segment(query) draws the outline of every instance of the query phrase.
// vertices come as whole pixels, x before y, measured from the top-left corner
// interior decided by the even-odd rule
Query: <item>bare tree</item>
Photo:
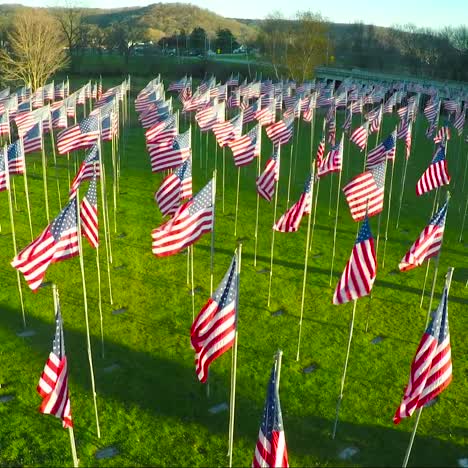
[[[29,9],[17,14],[11,31],[7,35],[7,48],[0,50],[0,68],[5,79],[9,81],[20,81],[26,85],[30,85],[34,90],[43,85],[52,74],[67,65],[67,60],[60,34],[57,30],[55,20],[43,10]]]
[[[54,15],[60,27],[60,30],[67,44],[69,57],[72,67],[74,64],[74,57],[82,39],[83,13],[82,9],[75,5],[72,0],[65,0],[63,7],[57,8],[55,10]]]

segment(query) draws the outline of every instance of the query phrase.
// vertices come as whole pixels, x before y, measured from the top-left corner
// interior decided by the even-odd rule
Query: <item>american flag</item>
[[[307,122],[311,122],[313,118],[314,110],[316,107],[316,101],[317,97],[315,92],[314,94],[312,94],[307,102],[307,105],[303,112],[303,120]]]
[[[41,150],[43,143],[42,125],[39,121],[23,135],[23,143],[24,153],[27,154],[37,151]]]
[[[58,262],[75,256],[79,254],[78,241],[77,218],[77,201],[75,197],[68,203],[60,213],[33,242],[18,253],[12,261],[12,266],[21,272],[24,276],[26,281],[31,289],[35,291],[39,288],[50,264]]]
[[[240,106],[240,90],[238,89],[234,89],[236,90],[232,90],[228,98],[227,102],[227,106],[230,108],[236,108]]]
[[[57,147],[59,154],[65,154],[65,153],[80,149],[84,149],[92,147],[96,142],[100,136],[99,116],[95,115],[91,115],[84,119],[79,123],[68,128],[59,133],[57,137]]]
[[[173,140],[158,141],[155,143],[149,143],[147,147],[150,155],[152,172],[156,172],[174,168],[182,164],[191,154],[191,127],[185,133],[177,135]]]
[[[171,140],[177,136],[177,124],[175,116],[172,115],[164,120],[155,124],[146,131],[145,135],[147,143],[154,143],[169,139]]]
[[[355,129],[352,133],[350,137],[350,141],[356,144],[361,150],[361,151],[364,150],[367,144],[368,136],[368,129],[369,123],[367,122]],[[353,113],[355,112],[353,109]]]
[[[239,74],[236,78],[232,73],[230,77],[226,82],[226,85],[229,86],[238,86],[239,84]]]
[[[208,377],[209,367],[211,363],[231,348],[235,341],[237,323],[237,319],[238,277],[238,260],[236,254],[232,259],[231,264],[219,286],[203,307],[193,323],[191,329],[191,344],[195,352],[195,363],[197,376],[200,381],[204,383]]]
[[[152,251],[155,256],[167,256],[175,254],[194,243],[204,234],[212,231],[214,222],[214,208],[213,197],[215,189],[213,178],[203,189],[191,199],[179,207],[173,217],[163,225],[157,228],[152,231]]]
[[[317,173],[317,177],[322,177],[330,173],[336,172],[340,172],[342,170],[343,152],[343,135],[339,143],[332,147],[326,157],[322,160],[318,166]]]
[[[217,124],[224,121],[225,110],[224,103],[217,104],[208,104],[205,108],[198,111],[195,115],[195,119],[198,123],[199,127],[202,132],[210,130]]]
[[[75,196],[76,191],[80,185],[82,181],[89,180],[93,178],[94,174],[99,177],[100,176],[99,153],[98,145],[94,145],[93,147],[84,160],[81,164],[74,178],[71,183],[69,194],[70,198]]]
[[[274,145],[284,145],[288,143],[291,138],[293,134],[294,126],[294,115],[291,115],[265,128],[268,136],[271,140]]]
[[[266,163],[265,168],[261,175],[257,178],[256,183],[258,194],[266,200],[270,202],[274,194],[275,188],[275,184],[279,181],[280,163],[280,147],[276,146],[273,150],[273,154]]]
[[[373,216],[379,213],[383,210],[384,198],[384,190],[386,166],[386,160],[378,166],[372,169],[366,171],[353,178],[343,189],[343,191],[350,209],[351,215],[354,221],[360,221],[364,219],[367,211],[369,216]]]
[[[400,271],[407,271],[420,266],[425,260],[438,255],[441,247],[444,233],[447,211],[448,205],[447,201],[440,210],[436,213],[434,215],[427,226],[423,230],[418,238],[413,244],[400,262],[399,267]]]
[[[274,224],[273,229],[279,232],[296,232],[299,228],[302,219],[305,214],[310,214],[312,202],[312,184],[313,182],[310,174],[304,186],[304,190],[299,199],[286,213],[282,215],[278,221]]]
[[[141,114],[139,118],[141,124],[143,128],[147,129],[159,122],[168,118],[172,113],[172,107],[169,103],[161,101],[161,104],[152,104]]]
[[[269,102],[266,106],[256,112],[256,118],[260,125],[269,125],[274,123],[276,118],[276,103],[274,98],[269,101]]]
[[[279,359],[277,355],[271,374],[267,389],[267,393],[262,420],[252,463],[252,468],[272,467],[270,468],[288,467],[288,457],[280,402],[278,389],[279,385]]]
[[[39,108],[44,106],[44,89],[45,88],[41,87],[36,89],[31,98],[32,102],[32,108],[35,109]]]
[[[173,82],[170,83],[168,87],[168,91],[180,91],[186,87],[189,81],[186,75],[184,77],[177,81]]]
[[[434,138],[434,143],[437,144],[450,140],[451,134],[448,122],[447,122],[438,130]]]
[[[50,115],[50,105],[37,109],[33,111],[22,112],[17,114],[15,117],[15,122],[18,129],[18,134],[23,135],[37,123],[42,123],[44,131],[48,126]]]
[[[155,199],[163,216],[169,215],[172,216],[177,210],[180,200],[190,198],[192,197],[192,167],[190,157],[187,160],[174,170],[174,172],[166,176],[157,192],[155,194]]]
[[[55,92],[54,82],[50,82],[52,83],[49,83],[44,86],[43,93],[44,99],[47,100],[53,101],[55,97]]]
[[[216,124],[213,128],[213,132],[215,135],[218,145],[221,147],[227,146],[230,142],[240,138],[242,133],[243,119],[243,114],[242,112],[231,119],[227,121]]]
[[[382,163],[383,161],[388,160],[393,161],[395,157],[397,133],[395,129],[391,134],[372,150],[368,154],[366,164],[366,170],[372,169]]]
[[[63,323],[59,304],[57,303],[55,314],[55,333],[52,350],[49,355],[37,387],[37,391],[43,399],[40,408],[40,412],[44,414],[50,414],[62,420],[63,426],[65,428],[73,427],[70,404],[68,385],[68,375],[67,358],[65,354],[64,338],[63,333]]]
[[[96,174],[94,176],[90,183],[87,191],[80,205],[80,215],[82,231],[82,235],[87,238],[92,248],[97,248],[99,244],[98,225],[98,211]]]
[[[436,102],[432,102],[428,103],[424,110],[424,114],[429,122],[432,122],[438,118],[440,109],[440,101],[434,101]]]
[[[325,141],[325,127],[326,123],[324,119],[323,126],[322,136],[317,149],[316,160],[316,164],[317,168],[320,166],[323,160],[323,157],[325,153],[326,142]]]
[[[250,164],[255,158],[260,156],[260,134],[261,128],[259,124],[256,124],[249,132],[237,139],[230,142],[229,145],[233,153],[234,163],[236,167],[239,167]]]
[[[101,123],[101,135],[102,141],[111,141],[113,137],[118,136],[119,126],[119,120],[118,115],[116,111],[113,110],[102,116]]]
[[[393,418],[394,424],[399,424],[402,419],[411,416],[417,408],[421,408],[439,395],[450,383],[452,379],[452,371],[451,350],[448,317],[448,285],[446,281],[440,304],[433,314],[431,321],[422,338],[412,362],[408,384],[405,388],[403,399]]]
[[[416,194],[420,196],[434,189],[450,183],[451,178],[449,174],[448,175],[447,162],[445,156],[445,145],[440,144],[431,163],[418,181],[416,187]]]
[[[358,236],[352,250],[351,256],[346,265],[340,280],[336,287],[333,298],[333,304],[337,305],[346,303],[369,294],[371,290],[376,277],[377,267],[376,255],[374,245],[374,240],[371,233],[368,217],[365,216],[364,221],[359,231]]]
[[[0,135],[10,135],[10,122],[9,113],[10,112],[6,111],[0,115]]]
[[[461,136],[462,135],[465,122],[466,109],[466,105],[461,109],[457,113],[455,117],[453,126],[457,131],[459,136]]]
[[[370,125],[369,126],[369,133],[378,132],[381,126],[382,118],[382,106],[380,106],[376,115],[370,120],[369,121]]]
[[[8,169],[9,175],[20,175],[24,174],[25,168],[25,155],[20,140],[18,140],[13,143],[7,146]],[[3,148],[0,148],[0,191],[3,191],[7,189],[7,181],[5,163],[5,152]]]
[[[243,116],[243,123],[245,124],[254,121],[256,117],[257,112],[260,108],[260,104],[259,100],[257,100],[251,105],[244,109]]]
[[[55,103],[53,108],[51,107],[51,121],[53,129],[62,129],[68,127],[67,112],[66,107],[63,101],[58,101],[60,102]]]
[[[347,132],[350,130],[352,122],[352,114],[353,116],[352,110],[352,106],[348,106],[345,111],[345,117],[344,122],[342,126],[343,131]]]

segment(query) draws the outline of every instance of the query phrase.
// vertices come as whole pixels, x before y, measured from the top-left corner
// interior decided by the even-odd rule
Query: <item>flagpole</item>
[[[336,204],[335,223],[334,230],[333,247],[332,254],[331,267],[329,284],[331,287],[333,272],[335,255],[336,251],[336,243],[337,229],[337,225],[339,209],[340,194],[342,174],[342,167],[339,172],[339,176],[337,192],[337,200]],[[342,152],[344,141],[344,134],[342,134],[341,150]],[[342,153],[341,156],[342,158]]]
[[[256,218],[254,238],[254,267],[256,267],[257,261],[258,234],[259,210],[260,197],[259,194],[258,189],[256,189],[257,195],[256,214]],[[257,180],[260,175],[261,169],[261,142],[262,128],[263,127],[259,126],[258,139],[259,137],[259,146],[260,150],[257,159],[258,163],[257,164]]]
[[[376,244],[376,255],[377,257],[379,246],[380,236],[381,220],[383,209],[381,210],[379,214],[378,223],[378,230]],[[383,196],[385,200],[385,184],[387,171],[388,161],[386,156],[385,161],[384,181],[384,191]],[[393,174],[393,163],[392,165],[392,176]],[[359,224],[358,226],[358,231],[359,229]]]
[[[398,230],[402,204],[403,196],[405,188],[406,183],[406,179],[408,162],[408,158],[406,158],[405,161],[403,173],[402,180],[400,195],[399,206],[398,210],[396,227]]]
[[[468,150],[467,153],[467,157],[465,159],[465,165],[463,181],[462,189],[462,193],[464,193],[465,189],[466,180],[467,178],[468,160]]]
[[[194,280],[194,256],[193,252],[194,246],[193,244],[189,246],[190,261],[191,267],[191,286],[192,306],[192,324],[194,320],[195,310],[195,301]]]
[[[216,195],[216,188],[217,172],[216,168],[213,172],[213,186],[212,195],[213,217],[213,226],[211,234],[210,262],[210,297],[213,293],[213,287],[214,267],[214,263],[215,241],[215,217]]]
[[[27,169],[26,158],[24,152],[24,146],[23,137],[20,137],[20,143],[22,155],[24,156],[24,172],[23,177],[25,194],[28,213],[28,218],[30,230],[31,238],[32,242],[34,239],[32,225],[31,211],[30,204],[28,185],[27,173]]]
[[[100,175],[101,181],[100,180],[101,192],[102,214],[104,229],[104,233],[106,252],[107,271],[109,291],[109,296],[110,304],[113,304],[111,277],[110,269],[111,257],[110,239],[108,235],[108,225],[107,208],[105,192],[105,167],[103,155],[101,149],[101,141],[99,136],[98,141],[98,154],[100,171]]]
[[[349,333],[347,349],[343,372],[341,381],[340,394],[338,398],[336,408],[336,412],[334,424],[332,435],[332,439],[335,439],[339,417],[340,410],[341,404],[343,398],[343,394],[347,369],[353,332],[355,315],[357,302],[356,298],[353,302],[353,307],[351,319],[349,329]]]
[[[301,107],[299,107],[299,114],[297,122],[296,142],[296,148],[294,160],[293,182],[294,183],[295,183],[296,177],[296,172],[298,156],[299,149],[299,145],[300,125]]]
[[[44,144],[43,129],[42,120],[40,124],[41,134],[42,159],[43,179],[44,188],[45,204],[47,221],[48,225],[50,222],[49,208],[48,199],[47,180],[46,167],[46,160]]]
[[[94,404],[97,433],[98,438],[100,438],[100,429],[97,405],[97,398],[95,387],[95,383],[93,363],[90,335],[88,312],[88,307],[86,287],[86,283],[84,265],[83,252],[82,239],[80,209],[79,188],[78,186],[76,194],[77,218],[78,241],[79,257],[80,266],[82,282],[85,318],[87,341],[87,351],[90,370],[93,398]]]
[[[411,435],[410,440],[405,456],[402,466],[404,468],[406,468],[410,454],[411,454],[412,447],[422,411],[424,407],[423,405],[422,407],[418,408],[418,412],[414,427]],[[447,296],[450,289],[454,267],[449,267],[446,277]],[[427,329],[427,322],[425,327]]]
[[[468,206],[468,197],[467,197],[465,205],[464,215],[463,217],[461,229],[460,231],[459,242],[462,242],[463,233],[464,229],[467,212]]]
[[[238,331],[238,326],[237,319],[239,312],[239,289],[241,265],[242,243],[239,242],[237,252],[237,263],[236,267],[237,271],[237,283],[236,288],[237,292],[236,297],[236,324],[232,358],[231,377],[230,411],[229,428],[229,446],[228,450],[229,462],[229,468],[232,468],[233,444],[234,427],[235,407],[236,385],[237,355]]]
[[[305,300],[305,294],[307,278],[307,274],[309,253],[309,245],[311,225],[311,219],[312,217],[310,212],[308,219],[306,240],[305,247],[304,267],[303,280],[301,301],[301,305],[299,326],[298,345],[297,350],[296,361],[299,361],[301,340],[302,328],[303,316]],[[311,189],[311,205],[313,198],[313,190],[315,171],[314,172],[315,166],[313,163],[311,166],[311,182],[312,180]]]
[[[112,134],[112,122],[110,123],[111,129],[111,154],[113,170],[113,213],[114,229],[114,233],[117,233],[117,167],[116,154],[116,150],[114,142],[114,138]],[[113,117],[110,118],[113,119]]]
[[[105,355],[104,348],[104,335],[103,324],[102,301],[101,278],[100,266],[99,255],[99,244],[96,248],[96,264],[97,268],[98,290],[98,305],[100,318],[101,338],[101,346],[102,358],[104,359]]]
[[[226,159],[225,154],[225,146],[223,146],[223,152],[222,171],[222,211],[224,215],[225,209],[225,163]]]
[[[270,307],[271,293],[272,282],[273,268],[274,253],[275,233],[275,229],[272,229],[272,236],[270,256],[270,261],[269,284],[268,297],[267,304],[268,308]],[[276,182],[275,193],[274,205],[273,226],[276,221],[277,209],[278,192],[279,186],[279,176]],[[281,144],[278,147],[278,161],[280,161]],[[278,171],[279,174],[279,168]]]
[[[49,112],[50,139],[53,152],[54,165],[55,169],[55,175],[57,187],[58,197],[60,210],[62,210],[62,204],[60,190],[60,185],[57,168],[57,162],[55,144],[53,132],[53,128],[51,115]]]
[[[69,430],[71,449],[73,459],[74,467],[75,468],[79,467],[79,461],[77,457],[76,447],[73,429],[72,425],[68,427]],[[59,299],[58,294],[57,287],[55,283],[53,283],[52,286],[54,305],[54,310],[57,311],[58,307]]]
[[[14,252],[15,258],[17,254],[16,234],[15,230],[13,210],[11,195],[10,184],[10,178],[8,162],[8,154],[7,147],[5,144],[4,149],[4,161],[6,184],[6,190],[8,193],[8,198],[10,221],[11,227],[13,248]],[[25,311],[22,291],[21,284],[20,273],[18,269],[16,269],[18,290],[20,302],[22,313],[23,326],[26,327]]]
[[[291,173],[293,162],[293,153],[294,143],[292,143],[291,146],[290,156],[289,165],[289,175],[288,180],[287,199],[287,209],[289,209],[290,195],[291,177]]]
[[[389,194],[387,214],[387,219],[385,231],[385,235],[384,248],[382,263],[382,269],[384,269],[385,265],[385,260],[387,244],[388,236],[388,230],[390,218],[391,207],[393,187],[393,180],[394,170],[396,162],[396,140],[395,143],[395,151],[394,158],[392,162],[391,177],[390,183]]]
[[[238,167],[237,185],[236,200],[235,218],[234,231],[234,236],[238,235],[237,234],[237,230],[238,212],[239,201],[240,183],[240,175],[241,167]]]
[[[433,300],[433,296],[434,296],[438,270],[440,255],[443,243],[443,237],[442,237],[439,249],[437,256],[435,260],[435,267],[432,286],[430,299],[426,319],[426,329],[429,321],[432,305]],[[447,204],[450,199],[451,195],[450,196],[450,192],[447,191],[447,197],[446,195]]]

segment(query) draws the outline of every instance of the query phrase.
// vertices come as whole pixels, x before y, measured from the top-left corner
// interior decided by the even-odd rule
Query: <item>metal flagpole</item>
[[[467,212],[468,206],[468,196],[466,200],[464,214],[461,227],[459,239],[459,242],[462,242],[463,233],[464,229]]]
[[[272,229],[271,251],[270,252],[270,262],[269,283],[268,298],[267,302],[267,306],[270,307],[271,293],[272,282],[273,268],[274,253],[275,233],[275,229]],[[274,207],[273,222],[273,226],[276,221],[277,207],[278,194],[279,186],[279,177],[277,182],[276,180],[275,194]],[[280,161],[281,145],[278,145],[278,161]],[[279,174],[279,168],[278,171]]]
[[[295,183],[296,179],[296,174],[297,162],[299,155],[299,143],[300,127],[301,107],[300,105],[299,107],[299,115],[297,121],[296,143],[296,149],[294,157],[294,162],[293,179],[293,183]]]
[[[10,178],[8,162],[8,154],[7,147],[5,144],[4,149],[4,161],[6,184],[6,190],[8,194],[8,198],[10,221],[11,227],[13,248],[14,252],[14,255],[16,258],[17,252],[16,235],[14,221],[13,209],[11,195]],[[25,312],[22,290],[21,285],[20,273],[18,269],[16,269],[17,277],[17,283],[20,302],[22,313],[23,326],[26,327]]]
[[[311,225],[311,219],[312,217],[310,212],[308,219],[307,231],[305,248],[304,267],[303,280],[301,302],[300,318],[299,325],[298,346],[297,350],[296,361],[299,361],[301,340],[302,328],[303,316],[305,300],[305,295],[307,276],[308,263],[309,253],[309,244]],[[313,194],[313,189],[315,172],[314,170],[315,166],[313,163],[311,166],[311,192],[310,196],[311,204],[312,206]]]
[[[256,218],[254,238],[254,267],[256,267],[257,259],[258,235],[259,210],[260,196],[256,187],[257,202],[256,207]],[[257,159],[257,180],[260,175],[261,169],[261,144],[262,128],[259,124],[258,130],[259,152]]]
[[[378,253],[380,237],[381,219],[383,210],[379,213],[378,224],[378,230],[376,244],[376,255],[377,257]],[[384,181],[384,200],[385,198],[385,185],[387,170],[388,162],[387,158],[385,158],[385,162]],[[358,232],[359,230],[359,222],[358,224]],[[393,170],[393,166],[392,164],[392,168]]]
[[[238,212],[239,201],[240,183],[240,179],[241,167],[239,167],[238,170],[237,183],[236,202],[235,217],[234,232],[234,236],[238,235],[237,234],[237,230]]]
[[[340,393],[337,402],[336,408],[336,412],[334,424],[332,435],[332,439],[335,439],[339,417],[340,410],[341,404],[343,398],[343,394],[347,369],[353,332],[355,315],[357,302],[356,298],[353,302],[353,307],[351,319],[349,329],[349,333],[347,349],[343,371],[341,382]]]
[[[111,260],[110,255],[111,257],[110,239],[108,235],[108,224],[107,209],[105,193],[105,166],[101,149],[101,142],[99,137],[98,142],[98,153],[100,172],[101,199],[102,209],[103,216],[102,216],[104,228],[104,233],[106,252],[107,274],[108,278],[109,294],[110,304],[113,304],[112,290],[111,279],[110,266]]]
[[[394,158],[392,162],[391,177],[390,183],[389,194],[387,214],[387,219],[385,231],[385,235],[384,248],[382,263],[382,269],[384,269],[385,265],[385,261],[386,251],[388,236],[388,230],[390,218],[391,207],[393,187],[393,180],[394,170],[396,162],[396,140],[395,143],[395,151]],[[396,128],[395,130],[395,135],[396,133]]]
[[[214,267],[215,235],[215,217],[216,195],[216,187],[217,173],[216,168],[213,172],[213,186],[212,195],[213,217],[213,226],[211,234],[211,238],[210,261],[210,297],[213,292],[213,285]]]
[[[400,192],[399,209],[398,207],[397,220],[396,227],[398,230],[402,204],[403,196],[405,188],[406,182],[406,178],[408,162],[408,158],[406,158],[405,162],[404,167]]]
[[[69,431],[71,448],[72,456],[73,458],[74,468],[77,468],[79,465],[79,461],[77,457],[76,447],[74,435],[73,428],[71,425],[70,427],[68,427]],[[54,303],[54,311],[58,310],[59,298],[56,284],[52,284],[53,297]]]
[[[92,389],[94,404],[97,433],[99,439],[100,437],[100,430],[97,403],[97,397],[95,387],[95,383],[93,363],[90,335],[88,312],[88,307],[85,275],[83,254],[81,224],[80,215],[79,186],[76,193],[76,196],[77,222],[78,238],[79,257],[82,281],[85,318],[87,341],[87,351],[90,370]]]
[[[32,241],[34,239],[32,225],[31,211],[30,204],[28,185],[27,173],[27,169],[26,158],[24,152],[24,148],[23,137],[20,137],[20,140],[21,152],[25,159],[24,166],[24,173],[23,177],[25,194],[28,213],[28,218],[30,230],[31,238]]]
[[[431,308],[432,308],[433,296],[434,296],[438,270],[440,255],[443,243],[444,238],[442,237],[438,253],[435,259],[435,267],[432,286],[430,298],[429,305],[426,318],[426,328],[427,326],[430,318]],[[450,193],[451,192],[447,192],[446,200],[449,201],[451,196]]]
[[[343,169],[339,170],[339,176],[337,192],[337,200],[336,204],[335,223],[334,230],[333,247],[332,254],[331,267],[329,284],[331,287],[333,272],[335,255],[336,251],[336,245],[337,225],[339,209],[340,194],[341,184],[342,173]],[[341,158],[343,157],[344,133],[342,133],[341,144]]]
[[[190,257],[191,271],[191,286],[192,306],[192,324],[194,320],[195,310],[195,300],[194,279],[194,257],[193,253],[194,245],[192,244],[189,248]]]
[[[406,468],[411,451],[419,421],[423,407],[421,407],[417,410],[418,412],[414,427],[411,435],[410,440],[404,459],[402,466],[404,468]],[[453,267],[449,267],[446,277],[447,296],[450,289],[451,282],[454,269]],[[425,327],[427,329],[427,322]]]
[[[237,274],[237,283],[236,287],[237,291],[236,298],[236,324],[232,358],[231,377],[230,409],[229,430],[229,446],[228,450],[229,464],[229,468],[232,468],[233,444],[235,408],[236,386],[237,355],[238,331],[238,325],[237,320],[239,312],[239,289],[241,265],[242,244],[240,242],[236,254],[237,260],[236,264]]]
[[[225,151],[225,146],[223,146],[222,166],[222,211],[224,215],[225,209],[225,164],[226,160]]]
[[[60,190],[60,183],[59,181],[58,172],[56,154],[55,143],[54,139],[52,121],[51,115],[49,112],[50,139],[53,152],[54,165],[55,169],[55,175],[57,187],[58,196],[60,211],[62,208],[62,204]]]
[[[287,199],[287,209],[289,209],[290,195],[291,177],[291,173],[293,162],[293,153],[294,143],[292,143],[291,146],[290,156],[289,165],[289,175],[288,180]]]
[[[43,179],[44,189],[45,203],[47,222],[49,225],[50,221],[49,209],[48,198],[47,182],[46,165],[46,160],[44,144],[43,129],[43,125],[41,120],[40,125],[41,136],[42,158]]]

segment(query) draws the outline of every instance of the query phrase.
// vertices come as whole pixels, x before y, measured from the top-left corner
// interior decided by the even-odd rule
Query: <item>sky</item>
[[[388,1],[376,0],[335,0],[331,1],[291,0],[271,0],[266,1],[238,0],[233,1],[217,0],[195,0],[188,2],[200,7],[209,9],[225,17],[246,18],[263,18],[270,12],[277,10],[281,11],[285,16],[292,16],[299,10],[310,10],[318,12],[334,22],[351,23],[361,19],[364,23],[382,26],[390,26],[396,24],[414,23],[418,26],[438,29],[448,25],[456,26],[461,24],[468,25],[468,0],[392,0]],[[158,2],[145,0],[67,0],[63,1],[57,0],[0,0],[1,3],[19,3],[29,6],[55,6],[66,3],[78,4],[82,6],[97,8],[113,8],[143,6]],[[171,3],[169,0],[161,3]]]

